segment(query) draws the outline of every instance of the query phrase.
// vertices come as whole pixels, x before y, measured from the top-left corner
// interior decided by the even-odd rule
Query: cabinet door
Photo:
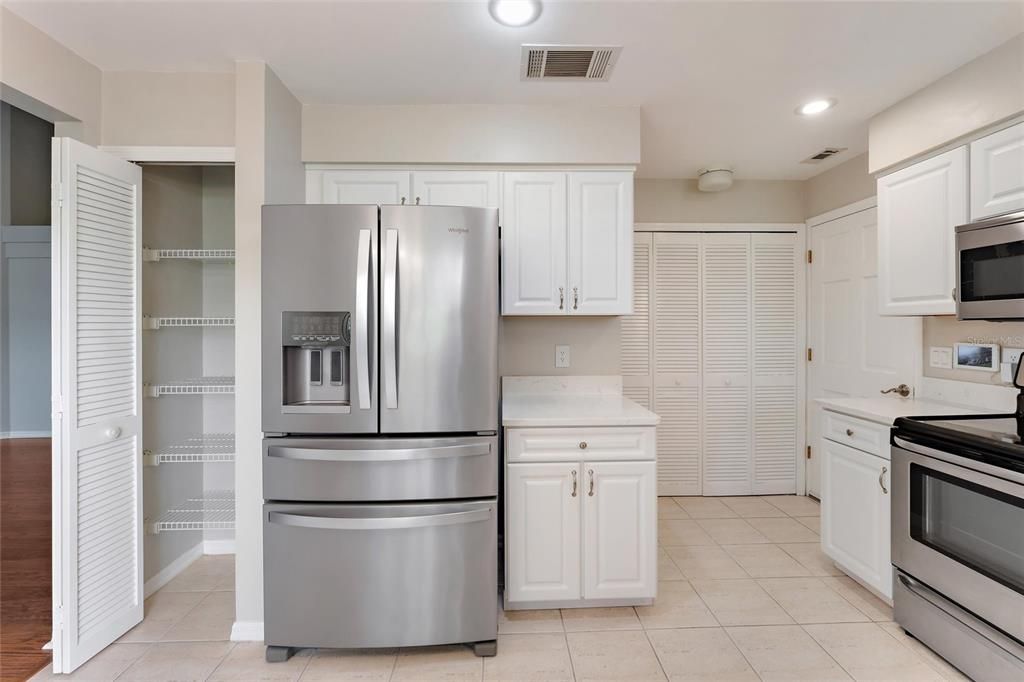
[[[971,143],[970,150],[971,219],[976,220],[1007,212],[1024,209],[1024,123],[1019,123],[1006,129],[994,133]]]
[[[321,203],[334,204],[393,204],[410,203],[410,173],[406,171],[376,170],[338,170],[334,171],[323,171],[321,177]]]
[[[586,462],[583,466],[584,515],[583,576],[583,598],[600,599],[654,597],[656,593],[656,465],[652,462]]]
[[[581,597],[580,573],[580,504],[583,488],[579,463],[511,464],[507,465],[506,543],[507,567],[506,588],[509,601],[524,602],[551,600],[577,600]]]
[[[632,313],[633,175],[628,172],[575,172],[569,174],[569,204],[568,221],[570,314],[625,315]]]
[[[413,175],[413,189],[411,203],[418,202],[423,205],[485,207],[499,207],[499,173],[487,171],[415,171]]]
[[[566,177],[564,173],[542,172],[504,173],[502,216],[502,241],[503,315],[565,315],[568,302],[567,281],[567,250]]]
[[[939,315],[955,313],[955,226],[967,222],[967,147],[960,147],[878,179],[878,221],[879,299],[880,313],[891,315]]]
[[[823,551],[845,569],[886,596],[891,597],[889,484],[889,462],[881,458],[829,440],[823,440],[822,495],[822,516],[821,539]]]

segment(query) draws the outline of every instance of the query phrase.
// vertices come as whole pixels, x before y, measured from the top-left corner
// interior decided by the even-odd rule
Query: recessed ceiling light
[[[541,12],[541,0],[489,0],[489,10],[493,18],[501,24],[512,27],[519,27],[531,24],[538,18]]]
[[[810,101],[797,108],[796,111],[797,115],[810,116],[820,114],[827,110],[832,108],[837,104],[837,100],[832,97],[827,99],[818,99]]]

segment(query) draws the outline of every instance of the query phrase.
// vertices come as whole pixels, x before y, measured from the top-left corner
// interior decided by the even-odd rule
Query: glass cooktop
[[[1022,445],[1021,424],[1015,417],[977,418],[973,417],[963,419],[947,418],[928,422],[934,427],[951,430],[1008,444],[1017,445]]]

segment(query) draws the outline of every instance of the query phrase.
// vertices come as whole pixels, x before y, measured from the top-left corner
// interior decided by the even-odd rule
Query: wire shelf
[[[162,532],[190,530],[233,530],[235,514],[234,492],[227,490],[213,490],[205,492],[203,496],[198,498],[190,498],[163,513],[155,519],[145,521],[147,532],[151,534],[158,534]]]
[[[182,463],[207,463],[232,462],[235,458],[235,442],[233,433],[208,433],[187,438],[180,442],[155,451],[149,450],[144,451],[144,464],[148,466],[157,466],[161,464]]]
[[[143,260],[149,262],[157,262],[163,260],[196,260],[230,262],[235,261],[235,249],[153,249],[143,248]]]
[[[234,394],[234,377],[204,377],[174,382],[155,384],[144,384],[144,395],[154,398],[165,395],[196,395],[219,394]]]
[[[157,330],[163,327],[233,327],[235,322],[234,317],[165,317],[143,316],[143,329],[150,330]]]

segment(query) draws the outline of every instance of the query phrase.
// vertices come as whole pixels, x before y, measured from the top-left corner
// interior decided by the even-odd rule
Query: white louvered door
[[[657,430],[658,495],[701,495],[702,434],[700,413],[701,395],[701,354],[700,321],[701,291],[700,234],[660,233],[654,235],[652,316],[654,409],[662,418]]]
[[[751,258],[751,236],[747,234],[705,234],[702,239],[701,267],[702,271],[702,298],[703,396],[701,421],[704,429],[703,446],[703,495],[741,495],[750,493],[750,471],[753,459],[751,425],[751,388],[750,384],[752,315],[750,266]]]
[[[634,237],[633,272],[633,314],[621,318],[620,344],[621,348],[621,371],[623,379],[623,394],[648,409],[652,408],[652,387],[651,357],[652,349],[652,310],[651,306],[652,290],[654,240],[652,233],[637,233]]]
[[[53,140],[53,384],[54,410],[53,531],[54,671],[69,673],[143,619],[142,552],[140,318],[139,303],[140,260],[141,172],[138,167],[68,138]]]
[[[796,234],[790,233],[751,234],[753,337],[752,342],[753,424],[753,466],[750,491],[755,494],[793,494],[796,488],[796,461],[799,446],[797,364],[800,351],[798,335],[798,276],[802,254]]]

